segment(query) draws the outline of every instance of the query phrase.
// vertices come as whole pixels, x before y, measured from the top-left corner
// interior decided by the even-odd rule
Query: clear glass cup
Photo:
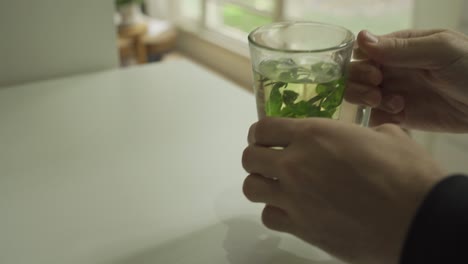
[[[370,109],[353,105],[343,101],[343,97],[346,81],[348,65],[351,59],[355,37],[352,32],[342,27],[333,25],[313,22],[280,22],[259,27],[248,35],[251,58],[254,75],[254,90],[257,103],[258,118],[263,118],[267,116],[296,118],[319,117],[337,119],[366,126],[368,125],[370,114]]]

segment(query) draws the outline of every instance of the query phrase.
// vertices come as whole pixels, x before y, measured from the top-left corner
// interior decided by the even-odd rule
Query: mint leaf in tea
[[[255,90],[259,117],[262,118],[266,116],[277,117],[305,118],[308,117],[321,117],[339,119],[340,109],[343,98],[345,83],[343,74],[338,65],[334,63],[326,62],[321,62],[313,64],[305,64],[298,65],[291,59],[280,59],[278,60],[267,60],[260,63],[258,71],[254,71],[255,79]]]

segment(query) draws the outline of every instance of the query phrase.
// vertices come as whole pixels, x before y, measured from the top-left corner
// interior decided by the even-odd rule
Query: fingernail
[[[374,35],[368,31],[365,31],[364,34],[366,42],[373,44],[375,44],[379,42],[379,41],[378,37]]]
[[[398,113],[402,111],[404,109],[405,105],[404,99],[400,96],[395,96],[384,102],[384,105],[387,110],[393,113]]]

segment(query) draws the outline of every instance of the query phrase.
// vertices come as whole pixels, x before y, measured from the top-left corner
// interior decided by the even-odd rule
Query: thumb
[[[447,65],[457,59],[457,54],[453,46],[450,42],[450,38],[442,32],[426,36],[404,38],[390,35],[382,36],[376,36],[367,31],[362,31],[358,34],[357,41],[360,51],[368,55],[367,57],[383,65],[390,66],[410,68],[437,69]]]

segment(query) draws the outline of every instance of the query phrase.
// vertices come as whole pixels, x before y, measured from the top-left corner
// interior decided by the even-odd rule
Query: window
[[[179,8],[179,15],[187,19],[194,20],[198,20],[202,15],[202,0],[179,0],[178,6]]]
[[[235,30],[244,34],[251,31],[259,26],[273,22],[274,20],[275,1],[269,0],[256,0],[252,1],[244,0],[207,0],[207,27],[214,29],[219,28],[224,28],[224,30]]]
[[[251,85],[251,73],[248,56],[247,34],[254,28],[271,22],[289,20],[305,20],[342,25],[356,33],[362,29],[368,29],[377,34],[382,34],[413,27],[420,28],[455,28],[459,26],[462,9],[462,0],[451,1],[429,0],[146,0],[149,14],[160,18],[169,19],[178,24],[182,30],[178,48],[195,59],[206,64],[247,87]],[[468,33],[468,18],[464,28]]]
[[[310,20],[336,24],[346,27],[356,33],[363,29],[367,29],[378,34],[389,33],[393,31],[410,28],[412,25],[413,1],[409,0],[291,0],[285,2],[284,15],[287,20]]]
[[[413,0],[146,0],[150,2],[164,2],[173,9],[169,12],[173,19],[185,23],[195,24],[209,30],[245,41],[247,33],[259,26],[276,21],[287,20],[299,20],[316,21],[341,25],[357,32],[362,29],[368,29],[378,34],[386,33],[410,27],[412,20]]]

